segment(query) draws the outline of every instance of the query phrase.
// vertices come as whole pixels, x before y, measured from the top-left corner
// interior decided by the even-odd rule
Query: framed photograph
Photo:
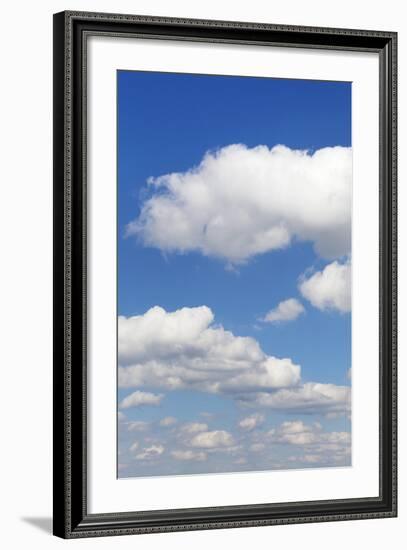
[[[54,15],[54,535],[67,538],[391,517],[396,516],[396,33],[390,32],[74,12]]]

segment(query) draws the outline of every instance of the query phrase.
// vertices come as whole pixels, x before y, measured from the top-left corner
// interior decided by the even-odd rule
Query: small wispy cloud
[[[250,431],[257,427],[258,426],[263,423],[264,419],[264,415],[257,413],[252,415],[251,415],[242,419],[238,424],[241,429],[245,430]]]
[[[305,308],[303,306],[298,300],[294,298],[290,298],[281,302],[273,309],[268,312],[262,320],[263,322],[272,323],[280,323],[285,322],[292,321],[296,319],[305,312]]]
[[[165,449],[162,445],[152,445],[152,446],[144,448],[140,453],[136,455],[135,459],[140,460],[151,459],[156,458],[163,454],[163,453]]]
[[[159,405],[163,397],[163,394],[155,394],[148,392],[136,391],[123,399],[119,405],[120,408],[123,409],[145,405]]]

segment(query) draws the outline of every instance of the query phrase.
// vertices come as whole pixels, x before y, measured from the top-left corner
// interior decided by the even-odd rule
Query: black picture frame
[[[397,175],[396,66],[397,34],[393,32],[289,26],[266,24],[170,18],[66,11],[54,15],[54,433],[54,535],[69,538],[299,523],[393,517],[397,515],[397,377],[396,367],[397,277],[396,179]],[[378,350],[380,369],[380,495],[376,498],[366,497],[338,500],[149,511],[126,513],[89,514],[87,510],[87,423],[86,306],[87,288],[86,265],[87,251],[86,210],[86,37],[101,33],[113,36],[145,35],[169,39],[263,45],[267,47],[279,46],[377,52],[380,60],[380,106],[378,114],[380,121],[379,167],[380,181],[380,297],[380,345]]]

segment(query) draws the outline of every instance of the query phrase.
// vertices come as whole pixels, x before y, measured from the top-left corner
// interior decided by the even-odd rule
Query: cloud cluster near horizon
[[[127,225],[127,234],[137,236],[144,245],[157,248],[164,252],[186,253],[196,250],[206,256],[219,258],[231,265],[244,263],[254,256],[289,246],[293,240],[311,241],[318,255],[327,259],[349,255],[351,245],[351,211],[352,149],[338,146],[320,149],[312,153],[302,150],[295,150],[279,144],[271,149],[264,145],[251,148],[241,144],[234,144],[206,154],[199,165],[187,171],[149,178],[148,182],[152,195],[143,202],[140,215]]]
[[[255,415],[241,419],[238,424],[240,431],[233,433],[221,427],[211,427],[194,422],[177,424],[171,431],[161,431],[162,421],[153,423],[147,435],[138,434],[135,440],[128,423],[122,420],[120,425],[124,435],[121,442],[121,460],[125,461],[121,468],[134,476],[134,464],[150,468],[152,464],[163,474],[177,472],[177,468],[186,466],[196,473],[212,471],[228,471],[225,465],[229,463],[240,465],[245,469],[257,469],[284,468],[350,465],[350,453],[351,437],[349,431],[326,431],[319,422],[308,423],[298,419],[285,421],[263,430],[257,429],[265,418],[258,418],[259,422],[246,420],[255,418]],[[277,448],[280,462],[276,462],[274,457]],[[196,424],[197,430],[191,429]]]

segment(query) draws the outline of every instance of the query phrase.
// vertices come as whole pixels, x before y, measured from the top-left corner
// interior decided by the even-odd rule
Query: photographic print
[[[117,71],[118,322],[118,478],[314,468],[335,468],[351,466],[351,236],[352,194],[351,83],[344,82],[149,72]]]
[[[53,141],[54,221],[53,533],[61,538],[72,538],[397,517],[397,36],[395,32],[67,11],[54,15]]]

